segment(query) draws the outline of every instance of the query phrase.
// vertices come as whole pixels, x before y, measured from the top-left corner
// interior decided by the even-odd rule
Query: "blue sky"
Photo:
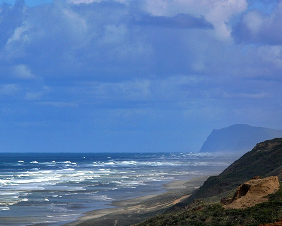
[[[217,129],[239,123],[278,129],[282,129],[282,100],[281,96],[282,48],[282,1],[227,0],[104,0],[6,1],[1,0],[0,5],[0,135],[0,152],[132,152],[179,152],[198,151],[212,129]]]
[[[53,2],[53,0],[25,0],[24,2],[27,6],[32,7],[44,4],[49,4]],[[6,3],[10,5],[14,5],[17,0],[0,0],[0,4]]]

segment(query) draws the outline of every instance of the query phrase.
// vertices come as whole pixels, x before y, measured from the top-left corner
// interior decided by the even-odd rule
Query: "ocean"
[[[163,185],[171,181],[191,178],[219,173],[232,163],[234,158],[200,153],[0,153],[0,225],[46,225],[55,226],[74,221],[84,213],[88,211],[99,209],[112,208],[111,202],[134,198],[151,194],[157,194],[164,191]]]

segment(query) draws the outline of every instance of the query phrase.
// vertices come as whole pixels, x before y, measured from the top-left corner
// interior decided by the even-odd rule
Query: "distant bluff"
[[[204,143],[200,151],[201,152],[225,152],[237,154],[241,154],[245,153],[250,150],[258,143],[263,141],[282,137],[282,130],[278,130],[260,127],[256,127],[244,124],[237,124],[229,127],[212,131],[212,132]]]

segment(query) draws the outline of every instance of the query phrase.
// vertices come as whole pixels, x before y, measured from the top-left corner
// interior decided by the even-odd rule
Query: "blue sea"
[[[233,162],[233,158],[200,153],[148,153],[142,154],[136,153],[17,153],[0,153],[0,225],[33,225],[40,224],[54,226],[74,221],[85,212],[97,209],[112,208],[111,203],[115,201],[129,199],[151,194],[157,194],[164,191],[163,185],[171,181],[215,174],[222,171]]]

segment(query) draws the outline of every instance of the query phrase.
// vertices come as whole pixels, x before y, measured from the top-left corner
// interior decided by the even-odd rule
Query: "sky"
[[[203,143],[212,130],[226,127],[235,124],[246,124],[277,129],[282,129],[282,0],[67,0],[5,0],[0,1],[0,152],[184,152],[199,151]]]

